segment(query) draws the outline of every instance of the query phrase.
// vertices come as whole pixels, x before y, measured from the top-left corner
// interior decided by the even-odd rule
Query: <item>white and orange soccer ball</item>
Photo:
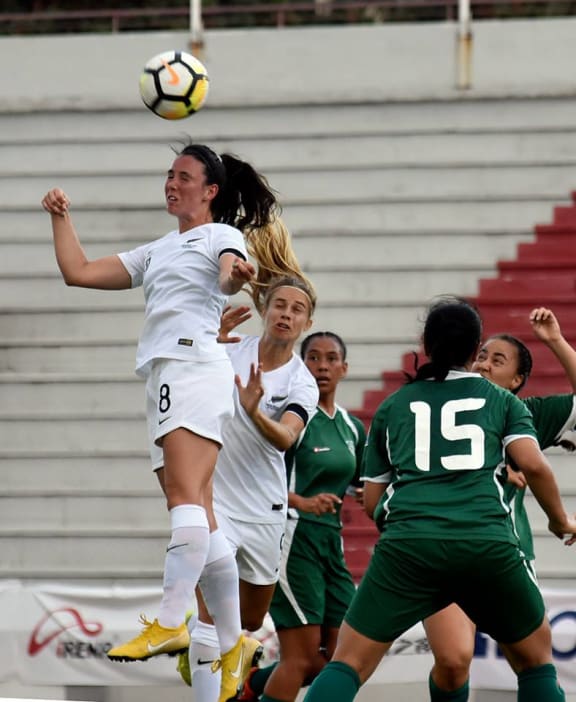
[[[175,120],[187,117],[195,113],[205,104],[209,88],[209,78],[205,67],[200,60],[188,53],[181,51],[166,51],[153,57],[145,64],[140,79],[140,94],[145,105],[153,112],[164,119]]]

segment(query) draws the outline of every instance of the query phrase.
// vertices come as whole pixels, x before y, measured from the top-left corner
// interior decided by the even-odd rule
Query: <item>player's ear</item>
[[[205,186],[205,199],[212,202],[217,195],[219,191],[219,186],[214,183]]]
[[[512,379],[510,383],[510,390],[513,391],[520,387],[522,384],[524,380],[524,376],[520,374],[517,373]]]

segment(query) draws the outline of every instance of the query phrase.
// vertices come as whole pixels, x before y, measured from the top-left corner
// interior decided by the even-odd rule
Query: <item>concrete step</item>
[[[134,367],[136,348],[135,341],[104,339],[88,343],[80,341],[73,343],[68,339],[45,341],[16,340],[11,343],[0,343],[0,373],[24,374],[31,373],[116,375],[120,373],[131,374]],[[396,367],[404,353],[415,345],[415,339],[407,339],[403,340],[370,344],[354,343],[347,343],[350,372],[377,377],[383,368]],[[260,330],[256,322],[252,331],[257,334]],[[247,329],[241,330],[247,333]]]
[[[384,197],[368,202],[359,203],[346,198],[341,203],[285,204],[283,216],[292,233],[297,237],[310,233],[327,236],[342,234],[353,236],[360,234],[455,234],[480,233],[488,235],[517,234],[531,234],[534,224],[551,222],[554,206],[568,197],[566,192],[560,199],[540,195],[527,199],[500,195],[496,198],[476,197],[452,199],[427,197],[409,200]],[[83,242],[91,240],[119,242],[128,240],[136,243],[155,238],[175,228],[175,220],[167,216],[161,204],[133,208],[124,204],[116,208],[109,206],[73,207],[74,222]],[[39,203],[43,193],[36,193],[35,201],[26,207],[0,206],[0,241],[51,240],[49,218],[40,208]]]
[[[23,339],[38,340],[70,339],[74,342],[114,338],[124,341],[136,341],[142,326],[142,313],[129,307],[117,307],[113,309],[78,308],[74,310],[52,310],[12,312],[0,311],[0,339],[10,342]],[[341,305],[331,306],[319,304],[314,319],[315,329],[336,330],[345,340],[368,342],[386,339],[390,341],[417,337],[426,300],[419,304],[411,303],[406,305],[379,303],[361,303],[351,302],[345,306]]]
[[[534,531],[543,533],[547,532],[548,520],[545,514],[538,504],[536,500],[528,490],[525,500],[525,505],[530,521],[531,526]],[[562,489],[562,498],[568,512],[571,514],[576,514],[576,493]]]
[[[23,497],[30,496],[70,495],[101,496],[110,495],[123,496],[127,501],[134,497],[147,496],[154,497],[161,493],[158,482],[151,468],[147,451],[133,452],[129,454],[125,451],[108,452],[108,454],[65,451],[61,450],[48,455],[41,451],[32,452],[33,444],[18,454],[14,451],[0,453],[0,469],[4,478],[3,495]],[[16,523],[23,522],[21,516]]]
[[[318,104],[219,108],[208,105],[186,125],[155,119],[144,109],[77,111],[41,111],[16,114],[0,113],[0,141],[19,144],[51,142],[72,143],[79,141],[156,141],[178,140],[187,129],[193,129],[195,140],[207,142],[228,139],[266,139],[272,136],[283,138],[306,136],[324,137],[331,135],[351,136],[355,134],[377,133],[381,135],[445,133],[455,131],[469,133],[479,129],[502,135],[507,131],[574,131],[576,112],[571,96],[530,99],[511,98],[478,100],[400,101],[384,101],[380,103],[359,103]]]
[[[537,164],[566,164],[576,159],[576,128],[559,131],[541,130],[528,131],[512,130],[496,133],[490,130],[443,131],[439,130],[422,133],[380,134],[367,127],[366,133],[341,134],[287,134],[276,137],[210,139],[210,146],[219,153],[228,152],[243,158],[270,175],[280,170],[301,171],[320,168],[341,168],[344,163],[350,169],[362,166],[409,165],[416,167],[444,164],[453,166],[470,165],[486,166],[520,164],[531,167]],[[139,141],[119,141],[104,134],[99,141],[91,134],[86,140],[69,143],[39,142],[19,143],[0,143],[0,176],[25,176],[49,174],[59,177],[73,175],[106,174],[116,170],[137,175],[145,172],[163,175],[174,155],[166,138],[153,140],[141,137]]]
[[[122,531],[101,529],[100,534],[92,532],[88,534],[72,533],[67,529],[49,531],[43,530],[33,534],[16,533],[12,535],[0,535],[0,549],[3,555],[0,571],[0,578],[62,578],[66,579],[85,578],[153,578],[161,582],[165,552],[169,539],[169,525],[161,534],[148,532],[137,534],[128,529]]]
[[[89,496],[65,495],[10,496],[0,498],[0,535],[10,533],[18,524],[22,533],[35,534],[43,531],[62,530],[84,534],[97,533],[103,528],[107,530],[117,529],[164,533],[169,534],[170,522],[165,499],[158,487],[157,494],[148,496],[122,495]]]
[[[71,452],[86,450],[140,452],[147,450],[147,431],[143,412],[138,412],[139,406],[131,414],[109,412],[104,416],[98,416],[76,413],[71,410],[69,415],[28,417],[21,416],[10,419],[4,417],[0,423],[0,443],[16,453],[26,451],[32,443],[36,450],[48,453],[66,450]]]
[[[156,530],[139,531],[126,529],[116,530],[102,527],[97,531],[71,534],[68,529],[39,530],[35,533],[0,534],[0,548],[4,556],[0,567],[0,578],[92,578],[161,579],[165,550],[169,539],[168,526],[160,532]],[[576,574],[576,567],[573,559],[566,558],[566,547],[553,536],[538,532],[534,535],[537,570],[540,579],[560,579],[573,578]]]
[[[36,376],[14,374],[0,375],[0,391],[11,398],[9,405],[0,409],[0,431],[10,431],[11,422],[18,420],[23,424],[28,420],[40,426],[44,421],[51,425],[61,420],[59,426],[66,432],[66,425],[71,421],[83,425],[77,429],[87,430],[83,424],[88,423],[91,432],[91,421],[113,421],[116,416],[121,424],[126,416],[128,421],[134,421],[133,415],[143,416],[145,403],[144,384],[136,375],[100,374],[83,375],[58,374],[40,374]],[[378,371],[371,374],[351,368],[349,374],[342,382],[339,389],[339,401],[344,407],[354,408],[360,405],[364,392],[380,384],[380,375]],[[93,446],[97,446],[87,434],[84,438]]]
[[[350,300],[370,302],[385,298],[389,302],[419,302],[448,291],[468,295],[477,295],[477,282],[478,278],[487,278],[495,274],[494,268],[470,264],[451,270],[439,265],[437,270],[418,270],[417,265],[411,270],[407,265],[384,269],[362,270],[346,263],[344,254],[338,267],[327,270],[318,270],[317,266],[303,265],[315,287],[320,300],[327,304],[347,304]],[[4,311],[11,309],[23,310],[60,309],[72,310],[83,307],[112,310],[119,304],[126,307],[128,302],[136,310],[143,307],[142,290],[135,290],[121,296],[108,294],[98,291],[83,289],[67,290],[59,277],[51,279],[0,277],[0,300],[7,301],[1,305]],[[248,297],[242,294],[234,297],[234,303],[248,302]],[[366,261],[370,258],[370,251],[366,251]]]
[[[2,393],[11,398],[9,405],[0,408],[0,420],[4,422],[18,416],[25,418],[54,421],[59,417],[67,418],[71,415],[115,416],[132,413],[144,407],[145,394],[143,381],[127,369],[126,374],[88,375],[85,371],[82,375],[60,374],[12,374],[0,375],[0,388]]]
[[[452,268],[478,271],[482,267],[494,268],[498,260],[514,257],[518,244],[532,242],[534,237],[530,234],[511,233],[495,236],[478,232],[460,235],[424,233],[379,235],[359,234],[352,236],[336,233],[329,238],[311,233],[293,237],[293,246],[301,265],[311,272],[327,270],[390,271],[448,271]],[[39,282],[49,295],[49,286],[59,285],[62,293],[62,283],[51,240],[46,237],[41,241],[1,242],[0,282],[4,276],[16,284],[28,287],[34,278],[42,278]],[[83,244],[87,255],[91,259],[130,249],[146,241],[119,240],[115,241],[94,241],[89,239]],[[12,294],[19,300],[24,290],[15,288],[0,297],[5,302],[12,299]],[[18,276],[22,277],[22,283],[17,280]]]
[[[547,197],[562,200],[571,189],[576,179],[576,163],[567,165],[471,167],[467,166],[414,167],[364,168],[351,169],[344,165],[338,169],[319,169],[312,171],[268,173],[271,185],[278,192],[280,201],[287,205],[346,201],[369,202],[380,199],[414,200],[424,198],[453,199],[474,197],[499,198],[536,198]],[[1,179],[0,202],[11,207],[36,207],[46,191],[57,185],[67,192],[73,206],[139,207],[162,206],[164,199],[164,176],[159,174],[125,174],[116,171],[103,175],[67,175],[57,178],[53,175],[6,176]]]

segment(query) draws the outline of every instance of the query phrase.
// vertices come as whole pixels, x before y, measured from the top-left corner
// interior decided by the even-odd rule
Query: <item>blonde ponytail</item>
[[[280,278],[290,278],[300,280],[307,289],[306,293],[311,298],[311,313],[315,307],[316,295],[313,285],[303,272],[292,247],[291,236],[286,226],[280,217],[276,216],[268,224],[258,228],[252,228],[245,232],[248,253],[256,261],[258,270],[256,279],[249,284],[249,293],[257,310],[261,315],[265,307],[265,301],[270,286]]]

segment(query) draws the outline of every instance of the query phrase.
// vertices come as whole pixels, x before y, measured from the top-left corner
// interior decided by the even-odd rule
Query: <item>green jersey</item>
[[[322,492],[330,492],[342,497],[350,484],[358,481],[365,439],[365,431],[362,422],[342,408],[337,406],[335,414],[331,417],[319,407],[300,439],[286,454],[289,490],[304,497],[312,497]],[[340,511],[318,515],[291,509],[290,513],[294,517],[341,529]]]
[[[564,394],[544,397],[527,397],[523,401],[531,412],[539,444],[543,450],[557,444],[564,432],[572,430],[576,423],[576,397],[572,394]],[[507,482],[505,489],[506,498],[512,504],[515,527],[519,537],[521,547],[527,558],[533,561],[535,557],[532,534],[524,503],[525,489],[519,489]]]
[[[389,484],[383,503],[383,539],[468,539],[502,541],[517,544],[509,506],[504,496],[504,480],[503,451],[507,444],[520,437],[537,438],[530,413],[525,404],[508,391],[494,385],[475,373],[451,371],[444,382],[425,380],[407,384],[384,401],[375,414],[370,430],[364,455],[363,478]]]

